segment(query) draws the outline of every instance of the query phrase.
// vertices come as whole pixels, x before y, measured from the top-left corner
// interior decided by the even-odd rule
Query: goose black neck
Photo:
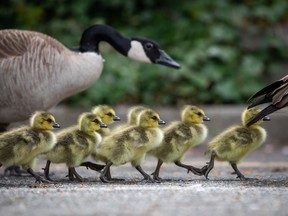
[[[110,26],[97,24],[90,27],[83,32],[82,37],[80,43],[80,48],[79,48],[81,52],[95,52],[99,53],[99,44],[101,41],[105,41],[108,43],[115,49],[122,54],[126,56],[127,56],[128,52],[130,48],[130,39],[123,36],[118,32]]]

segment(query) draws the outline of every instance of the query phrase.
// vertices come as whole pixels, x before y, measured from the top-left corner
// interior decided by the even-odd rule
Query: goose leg
[[[210,161],[208,163],[208,167],[207,165],[203,167],[204,168],[203,171],[204,172],[206,173],[204,175],[206,179],[209,179],[208,176],[210,172],[214,167],[214,162],[216,155],[217,154],[213,151],[211,155]]]
[[[110,166],[107,172],[106,178],[109,180],[114,181],[125,181],[125,179],[114,178],[113,179],[111,175],[111,171]]]
[[[84,180],[76,171],[74,167],[69,167],[68,170],[68,174],[69,180],[74,181],[72,180],[76,179],[80,182],[83,182]]]
[[[158,160],[157,165],[155,171],[150,175],[152,175],[154,180],[161,181],[162,180],[159,176],[161,165],[162,167],[163,161],[159,159]]]
[[[101,172],[100,179],[103,183],[110,183],[114,182],[108,179],[107,178],[108,172],[110,171],[110,167],[114,164],[112,162],[108,162],[105,167]]]
[[[176,161],[175,163],[174,161],[175,165],[176,165],[183,168],[187,169],[188,174],[190,171],[194,174],[197,175],[201,175],[201,169],[188,165],[186,165],[179,161]]]
[[[27,172],[33,176],[36,180],[35,183],[53,183],[51,181],[47,180],[36,174],[33,170],[34,169],[29,168],[28,167]]]

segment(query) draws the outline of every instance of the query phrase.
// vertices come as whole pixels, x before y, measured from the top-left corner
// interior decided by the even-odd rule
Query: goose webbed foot
[[[254,180],[259,180],[256,178],[249,178],[244,176],[239,170],[236,163],[232,163],[230,162],[231,167],[233,168],[235,172],[234,173],[238,176],[235,178],[239,178],[241,181]]]

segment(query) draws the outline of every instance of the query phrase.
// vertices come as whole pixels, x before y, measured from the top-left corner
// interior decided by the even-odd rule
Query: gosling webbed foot
[[[88,169],[95,170],[93,171],[101,172],[102,169],[104,169],[105,165],[93,163],[91,162],[84,162],[79,166],[84,166]]]

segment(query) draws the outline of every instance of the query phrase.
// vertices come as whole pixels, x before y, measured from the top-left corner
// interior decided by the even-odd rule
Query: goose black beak
[[[113,121],[120,121],[121,119],[121,118],[115,115],[113,119]]]
[[[165,125],[166,123],[166,122],[160,119],[158,121],[159,126],[160,125]]]
[[[55,128],[60,128],[61,126],[56,122],[55,121],[52,127]]]
[[[158,59],[155,60],[155,63],[164,65],[170,67],[178,69],[180,69],[180,64],[179,64],[175,61],[167,54],[162,50],[158,50],[160,51],[160,55]]]
[[[100,128],[107,128],[107,125],[101,122],[100,124]]]
[[[204,116],[203,119],[203,121],[210,121],[210,118],[206,116]]]

